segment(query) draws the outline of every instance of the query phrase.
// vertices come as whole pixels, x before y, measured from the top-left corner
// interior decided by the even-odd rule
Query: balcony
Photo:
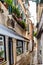
[[[12,14],[13,17],[20,26],[25,30],[26,30],[26,25],[25,20],[24,22],[21,18],[17,18],[15,14]]]
[[[7,9],[8,7],[9,12],[13,17],[16,21],[21,27],[22,29],[26,30],[26,24],[24,20],[22,18],[19,10],[18,7],[14,6],[11,4],[10,5],[7,1],[7,5],[5,2],[4,5]]]
[[[22,20],[22,18],[20,14],[19,9],[15,7],[13,7],[12,10],[12,15],[13,17],[22,28],[26,30],[26,25],[24,20]]]

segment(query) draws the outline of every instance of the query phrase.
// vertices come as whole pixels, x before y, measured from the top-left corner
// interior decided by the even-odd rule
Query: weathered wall
[[[43,8],[43,4],[38,4],[38,8],[37,17],[38,23],[40,20],[40,19],[42,12]]]

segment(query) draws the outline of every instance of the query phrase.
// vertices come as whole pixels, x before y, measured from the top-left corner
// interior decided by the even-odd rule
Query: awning
[[[0,34],[3,35],[10,37],[21,40],[25,40],[25,39],[17,34],[15,33],[17,32],[15,32],[10,29],[9,29],[3,25],[0,25]]]

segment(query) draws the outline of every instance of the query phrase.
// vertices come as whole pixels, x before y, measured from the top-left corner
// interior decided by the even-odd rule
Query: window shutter
[[[28,0],[25,0],[26,5],[28,2]]]

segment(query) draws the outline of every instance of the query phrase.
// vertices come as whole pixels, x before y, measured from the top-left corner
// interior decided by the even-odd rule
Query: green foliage
[[[20,18],[21,17],[20,12],[18,8],[18,7],[12,5],[12,0],[5,0],[5,1],[8,5],[9,6],[13,7],[12,8],[12,12],[10,12],[15,14],[17,18]],[[26,30],[26,26],[25,21],[21,20],[23,21],[20,21],[18,22],[24,30],[25,28]]]
[[[5,1],[8,5],[12,5],[12,0],[5,0]]]
[[[25,30],[26,26],[25,21],[21,21],[22,26]]]
[[[26,30],[26,26],[25,21],[21,20],[23,21],[18,21],[19,25],[24,29]]]
[[[0,51],[0,57],[2,57],[2,56],[4,52],[5,51]]]
[[[13,12],[18,15],[17,16],[18,18],[20,15],[19,9],[15,6],[13,6],[12,1],[13,0],[5,0],[5,1],[8,5],[9,6],[13,7],[12,8],[12,12]]]
[[[12,13],[15,13],[18,18],[20,17],[20,13],[19,9],[15,6],[12,6]]]
[[[12,1],[13,0],[5,0],[5,1],[8,5],[9,6],[13,7],[12,8],[12,13],[15,13],[18,18],[20,17],[20,12],[18,8],[19,7],[13,6]]]
[[[38,32],[34,32],[33,34],[36,38],[37,33]]]

